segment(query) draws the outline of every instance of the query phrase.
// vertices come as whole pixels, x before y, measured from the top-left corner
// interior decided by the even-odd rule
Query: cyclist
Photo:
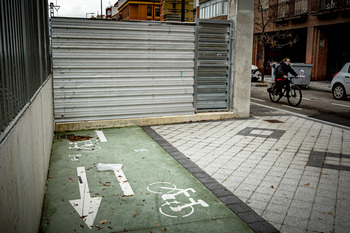
[[[287,93],[289,93],[290,87],[287,79],[288,75],[288,73],[290,73],[297,78],[301,77],[291,68],[290,63],[290,58],[286,57],[280,62],[278,67],[277,68],[275,79],[276,85],[275,89],[275,93],[282,95],[282,89],[285,85],[285,89],[287,90]]]

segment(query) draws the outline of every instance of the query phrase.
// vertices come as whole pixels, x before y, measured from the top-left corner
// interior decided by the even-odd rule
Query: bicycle
[[[278,93],[276,89],[272,92],[269,92],[269,96],[271,101],[274,102],[278,102],[282,97],[286,97],[290,106],[296,107],[301,103],[302,99],[302,94],[301,90],[298,86],[293,83],[292,79],[296,77],[289,77],[287,78],[288,82],[282,87],[281,92]],[[289,91],[286,90],[290,89],[289,90]],[[288,88],[287,86],[288,84]]]

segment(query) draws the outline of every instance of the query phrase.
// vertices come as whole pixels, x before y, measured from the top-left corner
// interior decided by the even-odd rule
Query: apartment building
[[[297,37],[297,42],[279,49],[268,48],[265,52],[266,65],[266,69],[269,70],[271,61],[279,61],[287,56],[291,58],[292,62],[300,62],[314,65],[311,77],[312,80],[331,80],[334,74],[337,73],[346,62],[350,62],[350,45],[348,36],[346,36],[350,28],[350,0],[255,0],[255,19],[264,17],[264,20],[268,20],[268,24],[265,30],[271,34],[283,30],[287,30]],[[261,27],[255,25],[254,33],[253,62],[261,69],[263,68],[262,59],[263,54],[261,44],[259,44],[258,35],[262,33]]]
[[[162,13],[162,8],[160,0],[143,0],[139,1],[125,0],[119,0],[118,3],[118,9],[120,16],[122,20],[145,20],[160,21],[161,11]]]

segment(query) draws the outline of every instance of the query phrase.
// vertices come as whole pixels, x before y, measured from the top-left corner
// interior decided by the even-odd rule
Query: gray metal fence
[[[192,114],[196,112],[195,103],[199,110],[207,111],[228,110],[229,95],[228,91],[229,81],[231,37],[232,30],[230,21],[219,21],[213,24],[202,21],[198,24],[190,23],[103,21],[97,21],[85,19],[52,18],[52,41],[54,93],[54,109],[56,122],[69,122],[95,120]],[[196,30],[198,26],[197,35],[199,46],[196,50]],[[196,67],[198,67],[198,79],[194,79]],[[195,102],[195,87],[198,94],[197,102]],[[200,58],[196,59],[197,50]]]
[[[54,105],[56,122],[109,119],[194,114],[193,100],[195,33],[194,24],[175,24],[156,22],[97,21],[80,19],[58,18],[52,18],[52,27],[53,70],[54,74]]]
[[[48,27],[48,12],[47,1],[43,0],[35,0],[31,1],[23,0],[0,0],[0,71],[1,75],[0,84],[0,119],[1,133],[5,130],[16,117],[26,104],[29,103],[35,93],[48,77],[50,73],[49,44]]]

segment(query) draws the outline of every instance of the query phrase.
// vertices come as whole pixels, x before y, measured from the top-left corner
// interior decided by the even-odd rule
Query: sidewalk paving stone
[[[258,105],[262,112],[247,119],[217,121],[215,125],[196,123],[177,124],[177,126],[167,125],[152,126],[151,128],[171,144],[173,144],[169,132],[192,125],[192,134],[184,136],[183,140],[191,141],[195,138],[200,141],[205,140],[208,144],[202,146],[200,155],[203,161],[212,153],[210,146],[220,138],[226,137],[220,143],[219,148],[228,148],[229,153],[206,164],[194,161],[201,169],[212,171],[211,176],[233,193],[237,197],[282,232],[334,232],[338,229],[341,233],[347,223],[341,223],[341,217],[336,217],[337,208],[347,218],[350,214],[350,208],[343,208],[341,200],[349,201],[348,196],[350,189],[350,165],[349,153],[350,149],[350,128],[335,125],[282,111],[267,109]],[[183,151],[181,143],[174,146],[191,160],[197,155],[196,151],[190,155]],[[167,130],[168,135],[162,134],[164,126]],[[240,204],[235,208],[241,212]],[[230,129],[222,132],[225,127]],[[220,164],[220,159],[225,162]]]

